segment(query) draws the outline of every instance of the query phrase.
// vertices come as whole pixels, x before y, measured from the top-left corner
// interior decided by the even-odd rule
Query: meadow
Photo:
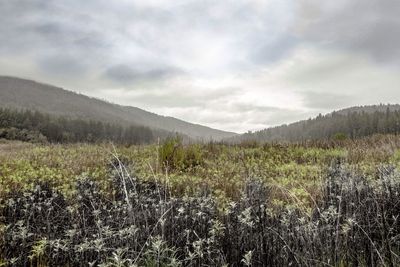
[[[116,146],[110,143],[94,144],[35,144],[12,141],[0,141],[0,266],[287,266],[395,266],[400,264],[400,232],[399,213],[400,175],[397,170],[400,163],[400,137],[392,135],[377,135],[355,140],[333,140],[296,143],[261,144],[250,142],[233,145],[219,143],[187,144],[175,137],[154,145]]]

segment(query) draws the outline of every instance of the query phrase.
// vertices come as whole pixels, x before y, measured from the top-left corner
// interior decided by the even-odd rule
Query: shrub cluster
[[[17,140],[26,142],[39,143],[45,143],[47,142],[47,138],[38,131],[32,130],[13,128],[15,127],[12,127],[8,128],[0,128],[0,139],[13,140]]]
[[[201,145],[195,144],[183,145],[182,140],[179,136],[172,138],[167,138],[159,148],[159,159],[160,163],[164,170],[181,171],[189,170],[191,168],[201,165],[203,162],[203,154]]]
[[[400,201],[400,175],[392,168],[380,168],[380,179],[372,182],[361,176],[356,176],[338,165],[332,167],[326,181],[322,197],[316,200],[312,214],[306,214],[295,208],[274,208],[271,203],[270,190],[256,179],[249,179],[239,201],[231,202],[222,211],[213,198],[205,194],[191,197],[175,198],[170,195],[167,189],[157,183],[141,182],[130,175],[118,160],[115,165],[113,194],[100,192],[99,187],[93,180],[86,178],[78,181],[74,199],[66,199],[47,184],[38,184],[32,191],[14,191],[1,201],[1,226],[0,257],[5,265],[14,266],[42,265],[55,266],[161,266],[362,266],[399,266],[400,238]]]

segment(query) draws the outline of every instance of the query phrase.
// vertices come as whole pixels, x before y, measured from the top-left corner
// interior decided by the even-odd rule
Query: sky
[[[0,74],[32,79],[54,85],[119,104],[134,106],[159,114],[174,117],[219,129],[241,133],[291,122],[350,106],[400,102],[400,0],[337,0],[333,1],[313,0],[171,0],[143,0],[139,1],[111,0],[0,0]]]

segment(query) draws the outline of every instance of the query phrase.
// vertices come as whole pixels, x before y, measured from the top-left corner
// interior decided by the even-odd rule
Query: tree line
[[[38,111],[24,110],[16,110],[5,108],[0,108],[0,138],[33,142],[71,143],[78,142],[98,142],[111,141],[122,144],[141,144],[150,143],[155,140],[155,134],[150,128],[142,126],[132,125],[126,127],[116,124],[107,123],[99,121],[87,120],[64,117],[60,117],[42,113]]]
[[[287,125],[270,128],[255,132],[251,132],[244,134],[233,141],[256,141],[260,142],[281,141],[292,141],[292,142],[313,140],[334,139],[344,139],[349,138],[354,139],[375,134],[400,134],[400,110],[393,110],[388,106],[385,111],[369,111],[335,112],[325,115],[319,115],[315,118],[302,121]]]

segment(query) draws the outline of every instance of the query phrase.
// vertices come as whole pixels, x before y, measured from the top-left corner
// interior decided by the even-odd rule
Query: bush
[[[47,142],[47,138],[38,131],[34,131],[25,129],[19,129],[12,127],[8,128],[0,128],[0,138],[3,138],[9,140],[15,140],[27,142],[38,143],[45,143]]]
[[[183,163],[184,167],[186,170],[193,167],[199,166],[203,164],[203,153],[202,148],[201,146],[197,144],[192,144],[194,145],[188,145],[188,146],[184,148],[184,156]]]
[[[184,154],[184,152],[181,138],[178,136],[174,138],[170,138],[166,139],[159,149],[159,157],[160,163],[166,171],[167,170],[178,170],[183,168]]]
[[[201,165],[203,162],[203,155],[202,148],[199,144],[194,144],[183,146],[182,140],[179,136],[177,137],[168,139],[163,143],[159,149],[159,156],[160,164],[163,166],[164,170],[181,171],[185,171],[193,167]]]
[[[340,133],[336,133],[333,137],[333,139],[339,141],[343,141],[347,139],[347,135],[344,133],[338,132]]]

